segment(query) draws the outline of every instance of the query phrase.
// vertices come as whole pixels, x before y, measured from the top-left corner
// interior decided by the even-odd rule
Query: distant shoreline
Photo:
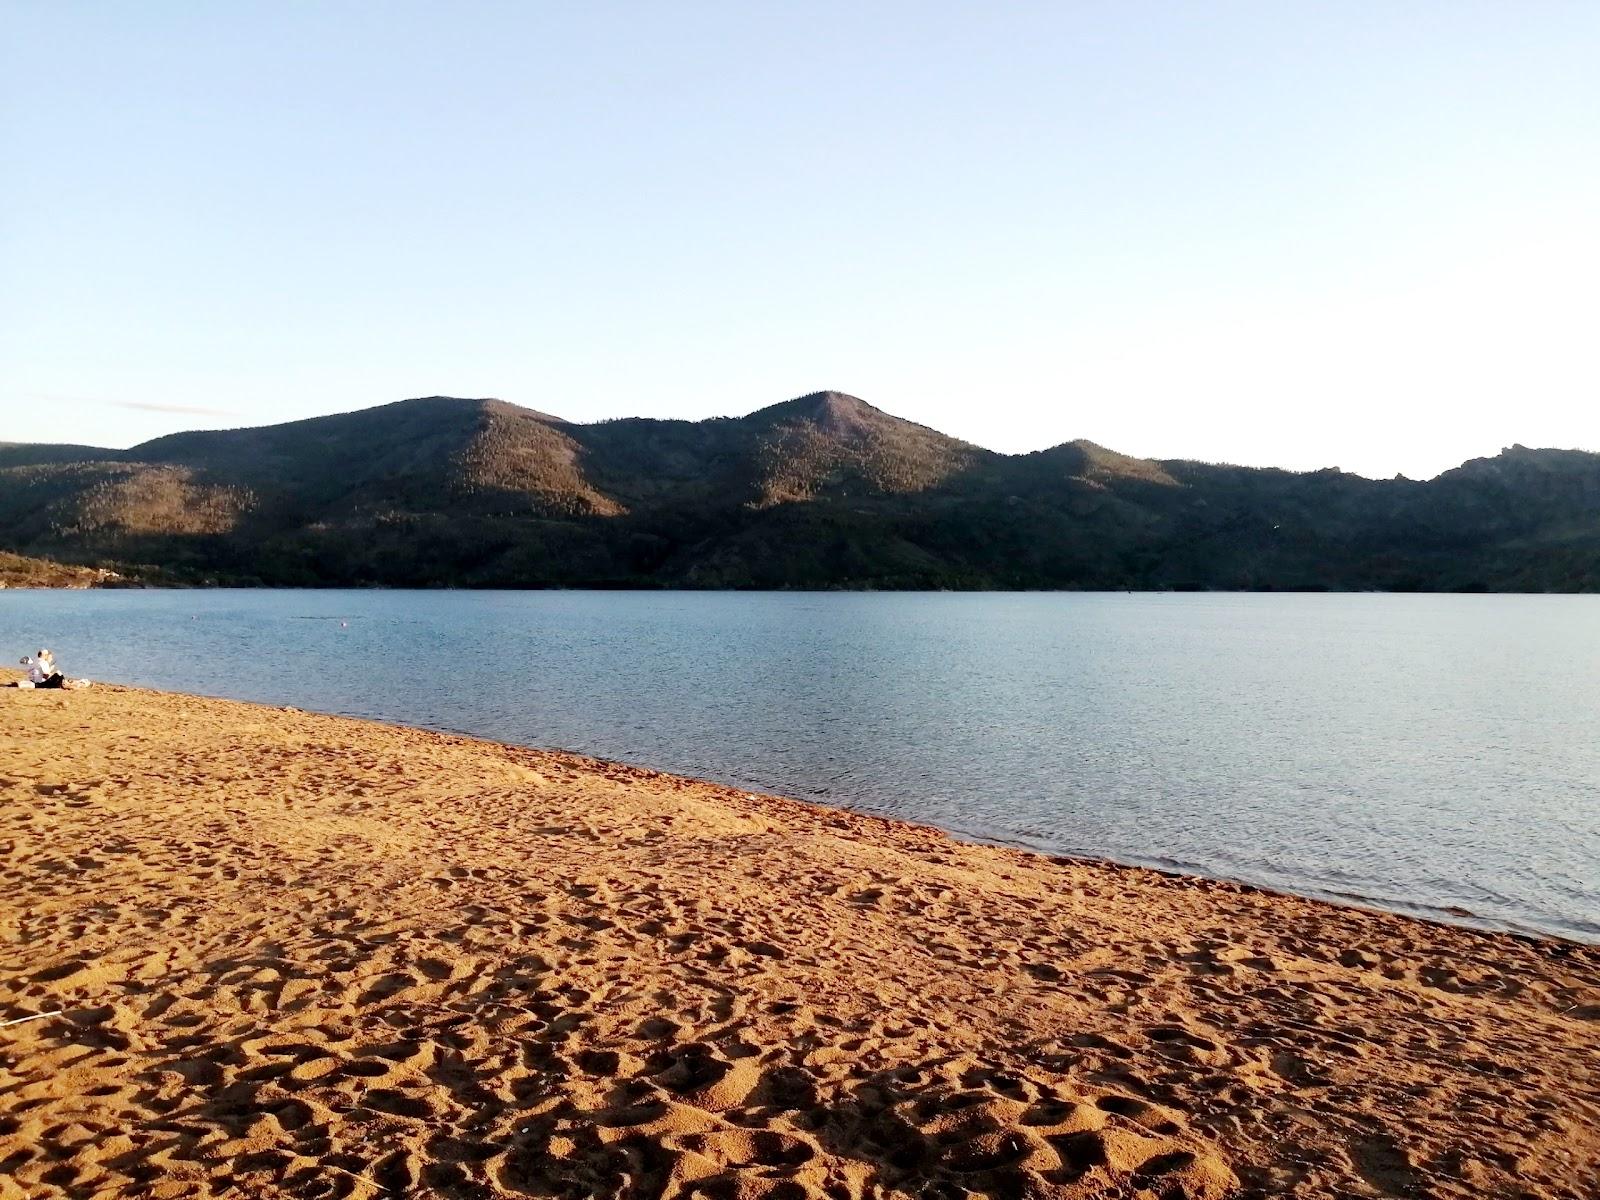
[[[1576,589],[1434,589],[1223,587],[1126,588],[1118,587],[890,587],[878,586],[772,587],[694,586],[679,584],[607,584],[603,582],[566,584],[443,584],[429,585],[333,582],[318,584],[278,584],[225,581],[203,583],[144,580],[120,576],[113,581],[42,584],[14,583],[0,579],[0,590],[19,591],[240,591],[535,592],[743,593],[828,594],[863,594],[1114,595],[1512,595],[1581,596],[1600,595],[1600,587]]]
[[[565,756],[602,767],[668,777],[716,791],[742,796],[760,796],[772,802],[799,806],[820,813],[838,813],[949,837],[965,845],[1021,853],[1053,863],[1143,872],[1175,880],[1217,884],[1261,895],[1434,924],[1468,932],[1600,948],[1600,941],[1521,925],[1461,908],[1447,909],[1413,900],[1393,899],[1309,887],[1304,890],[1270,886],[1195,865],[1153,859],[1141,860],[1091,853],[1062,853],[1024,841],[894,817],[880,816],[859,810],[764,790],[754,792],[716,779],[676,775],[643,762],[600,758],[569,750],[550,750],[494,739],[469,730],[337,714],[313,708],[286,707],[261,702],[168,691],[112,682],[98,685],[103,688],[196,699],[284,712],[305,713],[397,730],[409,730],[474,741],[506,751]],[[13,669],[0,669],[0,683],[21,675]]]

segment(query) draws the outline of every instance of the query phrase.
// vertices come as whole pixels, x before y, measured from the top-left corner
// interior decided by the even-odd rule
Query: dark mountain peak
[[[460,475],[452,480],[457,489],[473,496],[493,511],[537,511],[549,515],[619,515],[625,508],[594,485],[585,471],[582,446],[571,435],[584,429],[552,416],[496,400],[482,401],[473,433],[454,459]]]
[[[386,410],[425,409],[448,410],[476,410],[488,405],[502,402],[490,397],[462,397],[443,395],[433,395],[421,397],[413,397],[356,411],[376,412]]]
[[[1496,461],[1514,462],[1563,467],[1577,466],[1590,467],[1600,465],[1600,455],[1588,450],[1545,447],[1529,447],[1519,444],[1501,449]]]
[[[384,411],[405,412],[420,412],[429,411],[439,414],[497,415],[511,417],[531,418],[548,423],[570,424],[566,419],[528,407],[493,397],[472,398],[437,395],[425,397],[418,397],[358,411],[377,414]]]
[[[293,443],[303,439],[338,436],[357,431],[367,434],[392,430],[411,430],[420,422],[435,423],[451,420],[469,420],[487,401],[439,396],[406,399],[339,413],[260,425],[190,430],[160,436],[132,447],[126,454],[134,460],[161,461],[176,453],[182,455],[223,447],[258,447],[264,444]]]
[[[1161,463],[1118,453],[1087,439],[1077,439],[1025,457],[1033,459],[1035,464],[1074,477],[1100,482],[1127,480],[1174,486],[1178,483]]]
[[[11,467],[94,462],[99,461],[113,461],[125,456],[123,451],[88,446],[61,444],[0,443],[0,469]]]
[[[888,414],[856,397],[835,391],[813,393],[751,413],[742,423],[757,433],[758,443],[754,454],[755,494],[752,503],[759,508],[828,496],[899,494],[923,491],[950,480],[987,453],[922,425]]]
[[[760,423],[783,424],[807,422],[834,436],[847,437],[863,435],[884,424],[900,420],[851,395],[831,390],[812,393],[758,410],[746,419]]]
[[[478,402],[486,412],[534,419],[550,424],[568,425],[572,423],[564,418],[528,407],[497,399],[486,399]]]
[[[238,481],[263,498],[268,516],[316,511],[339,521],[370,513],[471,512],[587,513],[616,511],[616,506],[589,486],[577,461],[577,450],[558,419],[494,399],[434,395],[407,399],[375,407],[267,426],[173,434],[137,446],[124,457],[138,463],[171,465],[195,472],[201,481]]]
[[[914,441],[925,451],[935,445],[966,456],[990,457],[992,453],[919,423],[894,415],[848,393],[829,390],[812,393],[758,410],[741,420],[760,427],[783,428],[806,428],[830,439],[845,442],[868,440],[901,444]]]
[[[1551,448],[1530,448],[1518,443],[1502,449],[1496,456],[1472,459],[1453,469],[1443,473],[1440,478],[1485,480],[1536,475],[1592,474],[1600,470],[1600,455],[1589,451]]]
[[[863,415],[869,413],[884,415],[879,409],[856,396],[833,390],[824,390],[799,397],[790,403],[800,408],[812,410],[820,416],[831,418],[839,418]]]

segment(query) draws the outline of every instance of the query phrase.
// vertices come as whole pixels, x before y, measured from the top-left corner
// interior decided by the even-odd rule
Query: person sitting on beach
[[[57,669],[51,650],[42,649],[32,658],[22,658],[21,663],[28,668],[27,683],[34,688],[63,688],[66,684],[65,676]],[[19,686],[17,683],[6,686]]]

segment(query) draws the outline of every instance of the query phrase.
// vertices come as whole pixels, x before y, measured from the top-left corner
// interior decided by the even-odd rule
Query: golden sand
[[[1053,1197],[1395,1196],[1596,1198],[1600,1181],[1600,949],[1451,928],[1222,884],[963,844],[938,832],[601,762],[338,718],[103,686],[83,693],[0,691],[0,1020],[61,1011],[0,1029],[0,1197],[220,1196]]]

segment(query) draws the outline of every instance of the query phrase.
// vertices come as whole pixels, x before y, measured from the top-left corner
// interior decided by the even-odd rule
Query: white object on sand
[[[3,1028],[45,1018],[63,1015],[66,1010],[56,1010],[52,1011],[33,1014],[0,1022],[0,1028]]]

